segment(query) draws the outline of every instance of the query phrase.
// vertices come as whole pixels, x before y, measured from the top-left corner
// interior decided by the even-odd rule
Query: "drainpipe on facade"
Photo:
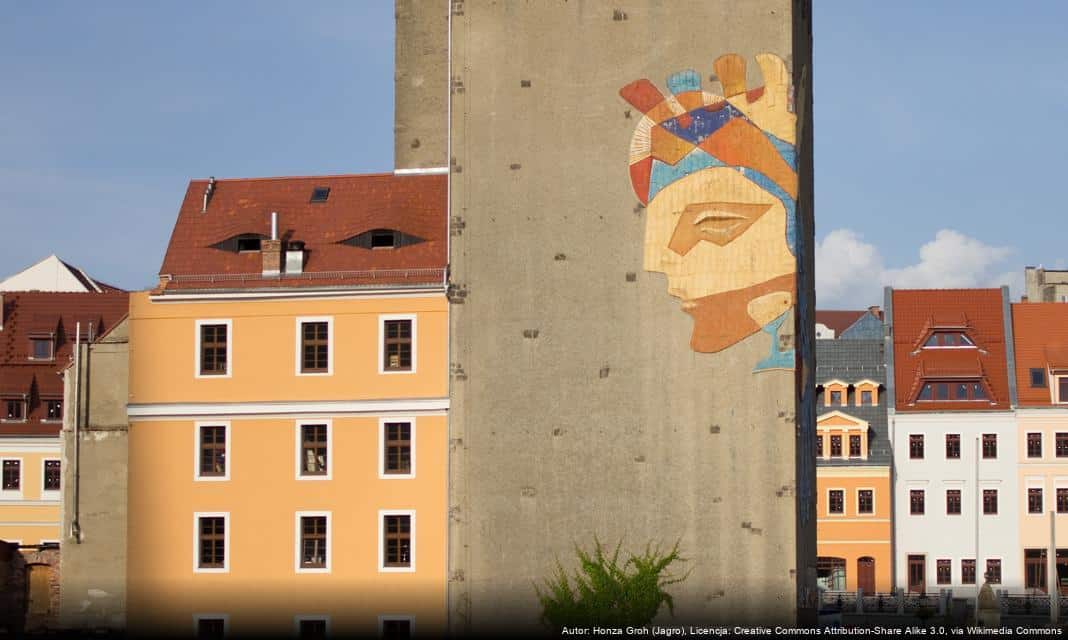
[[[81,381],[81,362],[80,321],[76,325],[76,334],[74,364],[75,368],[74,377],[73,437],[74,441],[74,461],[73,478],[74,482],[73,501],[73,514],[70,534],[76,544],[81,544],[81,533],[79,519],[79,496],[80,484],[79,480],[80,468],[80,436],[79,429],[81,405],[80,389]]]

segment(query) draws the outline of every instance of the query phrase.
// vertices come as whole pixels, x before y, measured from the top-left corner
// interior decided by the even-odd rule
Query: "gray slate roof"
[[[817,394],[817,416],[836,410],[868,422],[871,430],[869,434],[869,457],[863,462],[844,460],[817,460],[818,466],[888,466],[891,461],[891,452],[887,426],[886,369],[884,354],[884,344],[881,339],[873,340],[848,339],[844,340],[816,340],[816,384],[821,385],[835,378],[851,384],[866,378],[881,384],[878,406],[852,406],[854,398],[850,397],[850,407],[828,407],[823,405],[824,400],[822,391]]]

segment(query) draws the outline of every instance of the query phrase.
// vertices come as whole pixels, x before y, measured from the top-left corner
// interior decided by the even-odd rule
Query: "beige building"
[[[1025,288],[1026,302],[1068,302],[1068,270],[1048,270],[1041,267],[1025,267]]]

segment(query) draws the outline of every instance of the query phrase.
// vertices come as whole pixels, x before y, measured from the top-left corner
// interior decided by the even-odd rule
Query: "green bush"
[[[622,540],[609,557],[600,543],[596,538],[592,555],[576,545],[575,549],[580,566],[571,579],[559,561],[552,577],[544,580],[544,589],[534,584],[542,609],[541,621],[558,633],[564,627],[587,627],[598,626],[624,628],[628,626],[639,627],[650,624],[664,603],[673,615],[673,598],[664,590],[667,586],[681,582],[689,576],[689,571],[678,577],[668,570],[672,564],[686,561],[679,555],[678,542],[665,554],[658,545],[649,543],[641,555],[632,554],[621,566],[619,560]]]

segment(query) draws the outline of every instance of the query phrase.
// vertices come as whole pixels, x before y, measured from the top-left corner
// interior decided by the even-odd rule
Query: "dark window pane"
[[[975,584],[976,572],[976,565],[974,559],[961,559],[961,568],[962,584]]]
[[[1030,386],[1033,388],[1044,388],[1046,385],[1046,370],[1041,368],[1030,368]]]
[[[858,513],[865,514],[869,514],[873,513],[873,490],[858,490]]]
[[[960,459],[960,434],[948,434],[945,436],[946,442],[946,459]]]
[[[949,515],[957,515],[961,514],[961,490],[946,490],[946,513]]]
[[[44,464],[44,489],[48,491],[58,491],[61,487],[61,461],[57,460],[46,460]]]
[[[925,496],[923,490],[910,490],[910,515],[923,515],[925,511]]]
[[[1041,514],[1043,511],[1043,497],[1041,488],[1029,488],[1027,492],[1028,500],[1028,513],[1035,514]]]
[[[4,460],[2,467],[2,489],[8,491],[17,491],[21,489],[21,464],[19,460]]]

